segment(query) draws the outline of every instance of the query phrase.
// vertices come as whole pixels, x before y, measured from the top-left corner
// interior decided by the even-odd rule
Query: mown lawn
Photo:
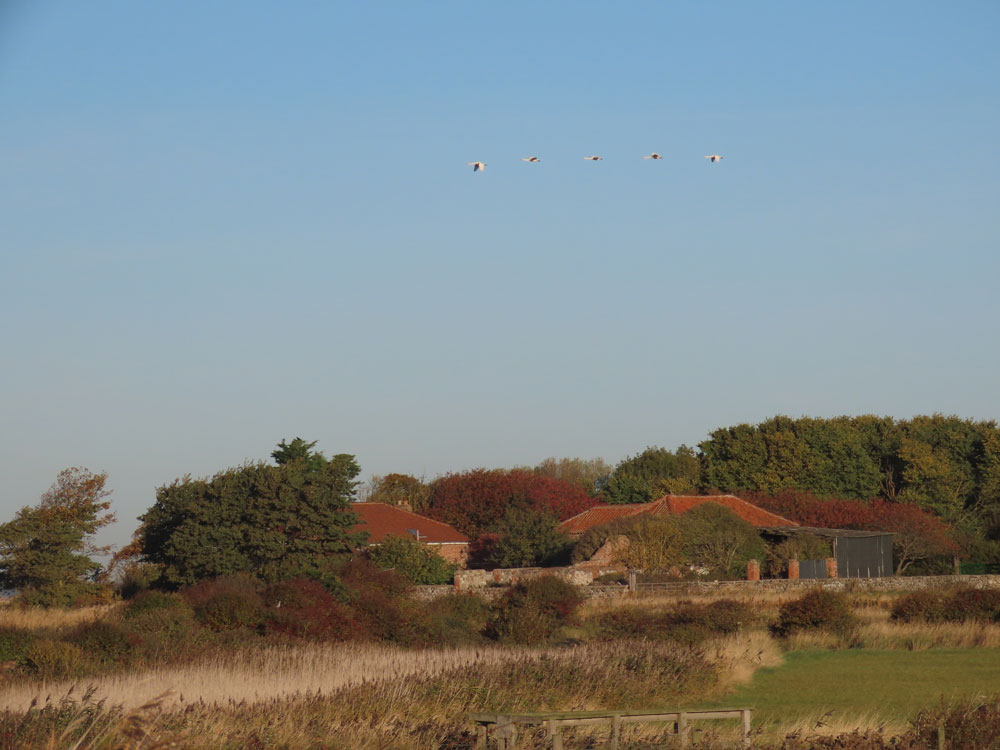
[[[879,718],[893,724],[902,724],[922,708],[938,705],[942,701],[964,696],[993,695],[1000,691],[1000,649],[978,649],[970,648],[920,651],[878,650],[796,651],[786,654],[786,663],[779,667],[759,670],[750,684],[739,688],[723,699],[703,706],[751,707],[754,711],[754,725],[759,726],[787,726],[801,720],[818,717],[832,711],[828,721],[840,723],[853,717]]]

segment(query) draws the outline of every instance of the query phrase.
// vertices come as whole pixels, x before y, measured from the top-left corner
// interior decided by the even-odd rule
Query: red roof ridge
[[[622,518],[648,513],[652,515],[657,515],[665,512],[670,515],[679,515],[696,506],[708,502],[714,502],[728,508],[746,521],[759,528],[773,526],[796,526],[796,522],[773,513],[731,494],[715,495],[676,495],[666,494],[648,503],[624,504],[599,504],[563,522],[559,525],[571,533],[581,533],[592,527]],[[587,515],[592,515],[592,523],[587,523]]]
[[[376,543],[388,536],[408,536],[410,528],[414,528],[421,536],[419,540],[434,544],[457,543],[468,543],[470,538],[448,524],[387,503],[375,502],[352,502],[352,507],[359,515],[359,523],[355,526],[356,530],[369,531],[369,543]],[[373,515],[364,511],[374,511]]]

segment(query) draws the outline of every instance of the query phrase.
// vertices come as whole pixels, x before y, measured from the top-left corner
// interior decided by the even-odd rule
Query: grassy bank
[[[921,709],[964,698],[992,695],[1000,688],[1000,649],[948,649],[920,651],[851,649],[847,650],[795,651],[787,653],[781,667],[760,669],[749,683],[737,687],[721,701],[705,702],[703,706],[735,705],[753,708],[755,725],[782,732],[825,727],[828,731],[881,726],[898,730]]]

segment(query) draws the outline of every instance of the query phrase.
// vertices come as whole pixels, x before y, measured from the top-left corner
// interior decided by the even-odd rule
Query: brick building
[[[374,502],[352,502],[352,509],[361,520],[352,530],[368,532],[368,544],[378,544],[388,536],[412,537],[425,544],[432,547],[447,560],[458,564],[464,567],[468,556],[469,538],[449,525],[417,514],[403,507]]]

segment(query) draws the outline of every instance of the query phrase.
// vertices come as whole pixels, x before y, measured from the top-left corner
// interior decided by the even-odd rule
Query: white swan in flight
[[[642,158],[647,159],[658,160],[663,159],[661,155],[655,152],[652,152],[651,154],[647,156],[643,156]]]
[[[465,164],[473,167],[474,172],[483,171],[487,165],[479,160],[474,162],[470,162]]]
[[[709,159],[711,163],[717,163],[723,159],[723,156],[716,154],[711,155],[707,155],[703,158]]]
[[[526,162],[535,163],[539,163],[540,161],[539,157],[535,156],[531,156],[529,157],[522,157],[521,160]]]
[[[603,160],[603,157],[599,156],[592,156],[594,155],[590,156],[584,157],[585,160],[589,160],[596,161]]]

